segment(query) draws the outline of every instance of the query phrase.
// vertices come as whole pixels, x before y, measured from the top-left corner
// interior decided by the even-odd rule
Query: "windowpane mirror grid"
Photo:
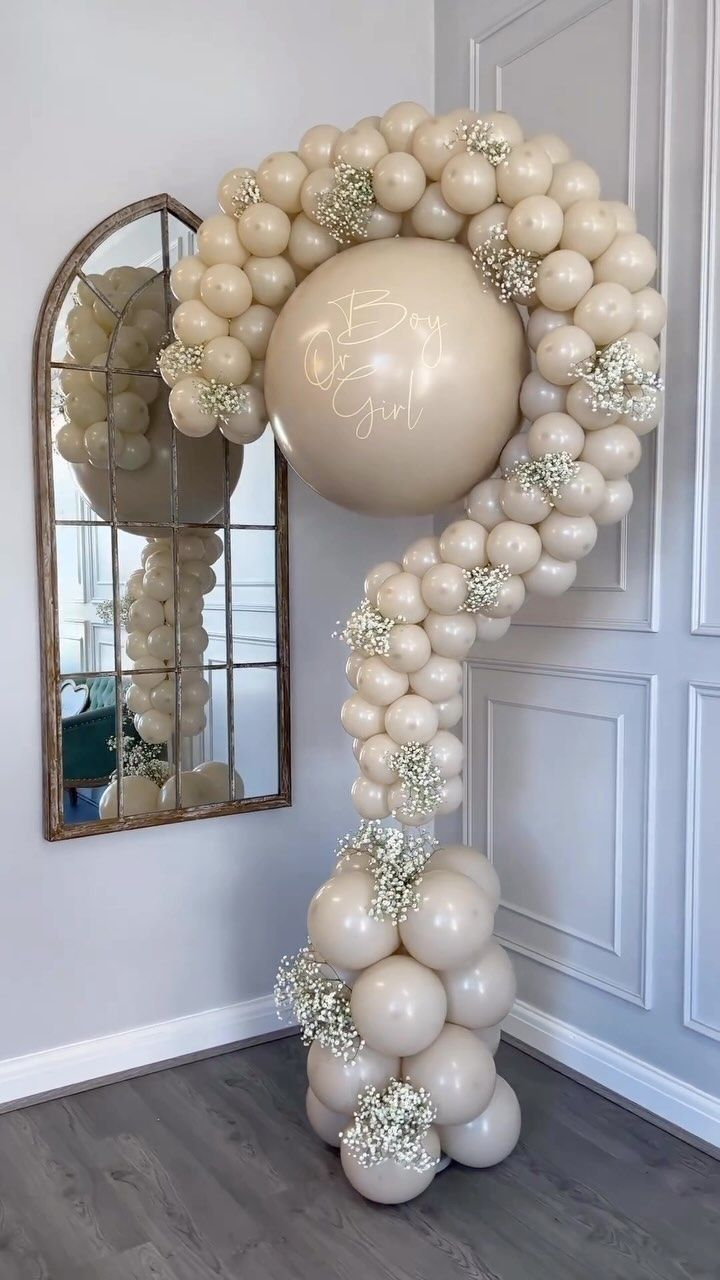
[[[46,836],[55,839],[290,804],[287,510],[287,470],[269,432],[244,451],[215,432],[195,440],[174,432],[168,409],[168,389],[157,370],[157,354],[172,332],[171,266],[192,249],[199,219],[165,194],[128,207],[95,228],[65,261],[47,293],[35,338],[35,406],[39,558],[41,582]]]

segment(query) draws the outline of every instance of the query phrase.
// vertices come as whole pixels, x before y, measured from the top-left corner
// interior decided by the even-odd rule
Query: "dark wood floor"
[[[357,1197],[342,1175],[337,1154],[316,1142],[304,1119],[304,1053],[292,1037],[0,1116],[0,1277],[5,1280],[331,1280],[704,1280],[720,1277],[720,1163],[508,1046],[501,1046],[498,1065],[520,1095],[525,1120],[520,1144],[510,1159],[492,1171],[470,1171],[451,1165],[419,1200],[398,1208],[378,1208]]]

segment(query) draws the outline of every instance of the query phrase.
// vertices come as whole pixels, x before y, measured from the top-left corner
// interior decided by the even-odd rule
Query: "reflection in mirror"
[[[50,838],[289,803],[286,472],[269,432],[246,451],[215,432],[196,439],[174,432],[168,409],[168,387],[158,371],[158,354],[172,330],[171,266],[193,250],[196,217],[164,195],[128,208],[91,232],[58,272],[41,314],[36,350],[36,377],[40,552],[43,581],[43,648],[46,701],[47,833]]]

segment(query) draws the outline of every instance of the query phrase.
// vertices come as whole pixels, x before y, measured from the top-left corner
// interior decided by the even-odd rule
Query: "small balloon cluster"
[[[59,375],[60,393],[56,400],[59,420],[53,441],[60,456],[70,463],[108,470],[110,465],[110,436],[108,424],[108,370],[111,374],[111,409],[114,426],[114,461],[122,471],[135,471],[147,465],[153,453],[147,433],[150,423],[150,408],[161,390],[152,372],[165,332],[165,303],[163,279],[150,267],[119,266],[100,274],[91,274],[79,281],[72,306],[65,317],[65,349],[62,354],[63,363],[80,367],[62,369]]]

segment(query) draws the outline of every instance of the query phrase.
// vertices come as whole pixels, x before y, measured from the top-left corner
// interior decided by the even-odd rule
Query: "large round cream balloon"
[[[271,334],[265,369],[265,397],[278,444],[298,475],[326,498],[350,509],[375,514],[428,514],[460,497],[495,469],[502,448],[517,426],[519,389],[528,366],[523,327],[516,307],[502,305],[491,291],[484,289],[466,247],[420,238],[397,238],[358,245],[325,262],[303,281],[286,303]]]

